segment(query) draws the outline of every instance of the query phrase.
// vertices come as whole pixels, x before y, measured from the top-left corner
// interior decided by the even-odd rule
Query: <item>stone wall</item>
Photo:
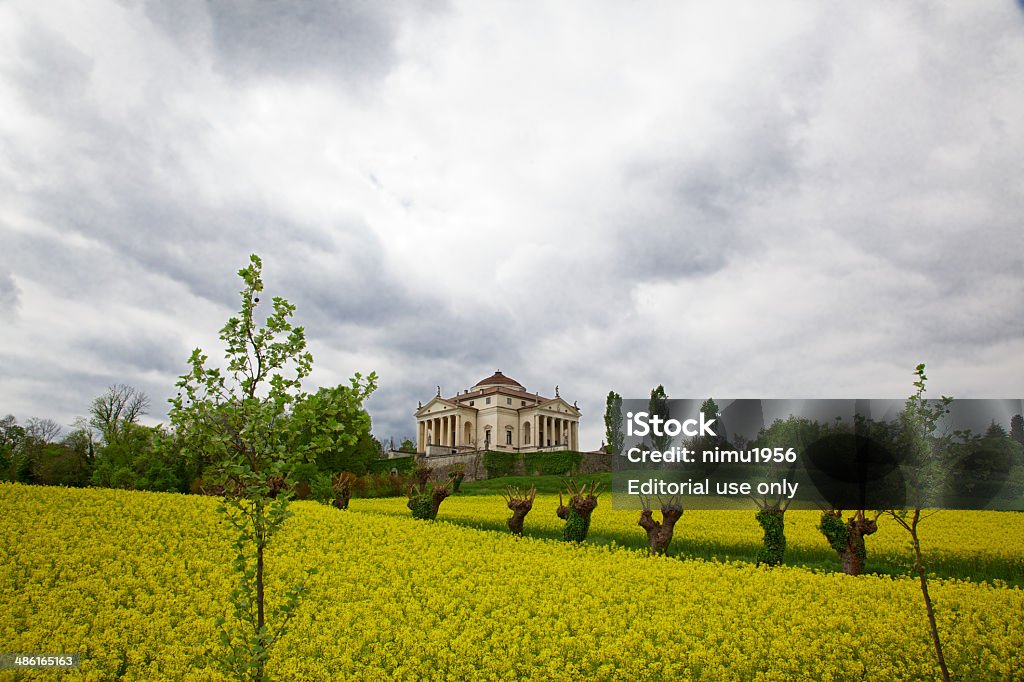
[[[433,468],[433,478],[440,481],[447,480],[447,473],[452,464],[460,464],[464,465],[465,481],[483,480],[487,477],[483,462],[482,452],[474,451],[475,452],[464,453],[433,455],[426,458],[427,464]]]
[[[612,454],[601,452],[583,452],[577,474],[584,475],[602,472],[610,472],[612,469]]]
[[[433,476],[435,480],[446,480],[449,468],[454,464],[463,464],[466,482],[487,479],[487,471],[484,465],[483,451],[473,451],[471,452],[449,453],[432,455],[425,458],[426,463],[433,468]],[[611,472],[612,460],[612,455],[601,452],[582,452],[579,466],[571,475],[588,475],[601,472]],[[515,460],[512,475],[525,476],[523,457],[521,453]]]

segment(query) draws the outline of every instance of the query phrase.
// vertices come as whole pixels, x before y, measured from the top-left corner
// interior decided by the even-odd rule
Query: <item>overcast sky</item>
[[[606,392],[644,398],[660,382],[671,397],[898,397],[910,394],[915,363],[928,362],[931,389],[959,397],[1021,397],[1024,375],[1024,14],[1013,1],[732,3],[514,2],[69,2],[27,0],[0,3],[0,414],[49,417],[67,425],[112,383],[129,383],[152,396],[151,424],[166,419],[166,401],[194,346],[222,356],[217,331],[238,307],[239,270],[253,252],[262,256],[268,296],[282,295],[296,305],[316,362],[309,390],[376,369],[381,386],[368,405],[378,437],[412,436],[417,401],[467,388],[499,368],[533,391],[579,401],[584,448],[601,445]]]

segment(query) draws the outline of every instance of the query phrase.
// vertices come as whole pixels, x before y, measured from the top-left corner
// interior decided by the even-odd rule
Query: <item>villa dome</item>
[[[517,381],[502,374],[500,370],[497,370],[494,374],[478,382],[473,388],[481,388],[491,386],[506,386],[516,388],[523,390],[523,386]]]

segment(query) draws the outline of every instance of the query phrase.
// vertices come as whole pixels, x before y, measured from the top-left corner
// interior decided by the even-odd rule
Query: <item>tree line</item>
[[[181,437],[165,425],[147,426],[139,422],[150,411],[151,401],[146,393],[126,384],[116,384],[109,387],[90,404],[87,417],[78,417],[68,431],[53,419],[32,417],[20,422],[12,413],[0,418],[0,480],[31,484],[76,487],[90,486],[168,492],[203,493],[218,479],[211,456],[183,451]],[[304,484],[300,489],[306,497],[313,486],[328,487],[331,476],[340,471],[348,471],[360,476],[368,473],[370,464],[381,455],[381,445],[372,434],[369,413],[359,408],[351,415],[331,414],[327,406],[344,400],[350,390],[347,386],[320,389],[302,408],[308,410],[321,410],[319,417],[325,420],[344,418],[355,437],[355,442],[334,440],[319,451],[315,460],[302,463],[293,475]],[[295,439],[308,441],[313,438],[311,420],[295,434]]]

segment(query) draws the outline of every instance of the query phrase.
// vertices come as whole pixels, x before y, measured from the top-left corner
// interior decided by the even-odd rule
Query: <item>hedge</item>
[[[487,478],[496,478],[514,475],[568,475],[574,472],[579,466],[582,460],[582,454],[577,451],[560,451],[537,452],[525,454],[521,453],[488,451],[484,455],[483,461],[487,474]]]
[[[515,471],[518,457],[517,453],[488,451],[484,453],[483,461],[487,474],[487,478],[498,478],[513,475]]]
[[[526,475],[567,475],[576,470],[582,461],[582,456],[579,452],[562,450],[564,451],[537,452],[524,454],[524,467]]]

